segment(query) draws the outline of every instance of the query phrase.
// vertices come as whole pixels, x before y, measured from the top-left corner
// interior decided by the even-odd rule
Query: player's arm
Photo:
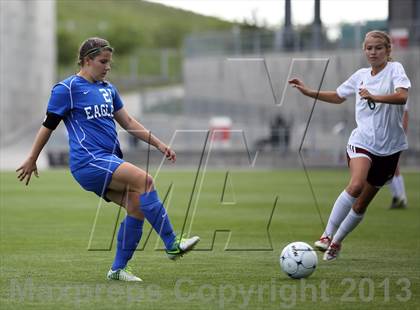
[[[52,130],[45,127],[42,125],[37,134],[35,139],[31,150],[27,158],[24,162],[15,172],[20,172],[18,176],[19,181],[23,181],[26,179],[25,185],[28,185],[31,178],[33,172],[37,178],[38,177],[38,173],[37,169],[36,162],[43,148],[51,136]]]
[[[130,115],[124,107],[113,114],[115,119],[121,127],[132,135],[152,145],[165,154],[166,158],[172,161],[176,161],[176,155],[174,151],[168,146],[161,141],[148,130],[139,122]]]
[[[336,104],[340,104],[345,101],[345,98],[343,98],[339,97],[336,91],[317,91],[309,88],[305,86],[305,84],[300,80],[296,78],[294,78],[288,81],[292,86],[292,87],[297,88],[300,92],[306,96],[330,103]]]
[[[408,128],[409,116],[408,110],[405,110],[403,114],[403,118],[402,122],[403,128],[406,134],[408,132]]]
[[[53,113],[48,113],[43,123],[36,136],[30,152],[27,158],[24,162],[15,172],[19,172],[18,178],[21,182],[26,179],[25,185],[28,185],[33,172],[37,178],[38,174],[36,162],[42,150],[48,141],[54,129],[57,127],[61,120],[61,116]]]
[[[408,98],[408,90],[404,88],[397,88],[395,93],[390,94],[386,95],[373,95],[366,89],[361,89],[359,92],[360,96],[365,99],[375,101],[373,102],[378,102],[390,104],[402,105],[406,104],[406,102]]]

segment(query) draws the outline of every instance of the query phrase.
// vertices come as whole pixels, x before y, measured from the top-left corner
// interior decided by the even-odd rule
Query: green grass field
[[[291,241],[304,241],[312,244],[322,231],[322,224],[304,173],[297,170],[275,171],[231,171],[228,178],[223,171],[212,171],[198,177],[193,195],[195,173],[188,171],[164,171],[155,178],[162,198],[166,196],[170,183],[173,189],[167,196],[166,205],[176,231],[182,230],[186,213],[185,230],[201,236],[202,240],[197,250],[174,262],[167,259],[153,231],[149,237],[150,226],[145,225],[142,241],[130,265],[135,273],[143,279],[144,283],[109,282],[104,278],[113,259],[115,244],[109,249],[118,218],[118,209],[111,204],[102,203],[95,195],[82,190],[67,170],[41,171],[40,179],[34,179],[28,188],[17,181],[14,173],[1,173],[1,243],[1,282],[0,309],[7,309],[239,309],[419,309],[420,301],[420,174],[405,172],[405,178],[410,208],[403,210],[388,210],[391,195],[385,187],[373,201],[363,222],[345,241],[340,259],[331,263],[320,261],[314,274],[306,280],[291,280],[280,271],[278,260],[281,249]],[[346,184],[347,170],[318,170],[309,172],[323,221],[327,220],[332,203]]]

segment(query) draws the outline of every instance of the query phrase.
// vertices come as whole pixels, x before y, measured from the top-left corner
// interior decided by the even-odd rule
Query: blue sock
[[[142,234],[143,225],[144,221],[135,218],[127,215],[123,222],[121,222],[120,228],[118,233],[117,242],[117,248],[115,258],[112,266],[112,270],[115,270],[125,268],[128,262],[132,257],[134,253],[141,238]]]
[[[146,218],[164,242],[166,249],[171,249],[173,244],[176,237],[171,224],[169,218],[163,205],[160,201],[158,195],[156,191],[152,191],[147,193],[147,192],[140,195],[140,208]]]

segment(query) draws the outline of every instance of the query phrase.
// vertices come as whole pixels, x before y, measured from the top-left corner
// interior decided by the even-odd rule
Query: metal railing
[[[231,31],[219,32],[210,32],[191,35],[186,38],[184,46],[186,56],[190,57],[210,55],[229,55],[262,54],[274,52],[296,52],[314,50],[357,49],[361,48],[364,37],[367,32],[376,29],[390,32],[386,20],[380,20],[363,23],[330,25],[319,27],[315,25],[306,25],[288,29],[284,28],[274,30],[241,31],[238,27],[233,27]],[[420,21],[413,20],[408,28],[403,29],[406,35],[403,42],[397,37],[395,41],[395,48],[402,48],[416,46],[420,46]]]

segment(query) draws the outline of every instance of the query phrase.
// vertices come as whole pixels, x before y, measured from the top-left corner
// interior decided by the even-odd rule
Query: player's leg
[[[371,164],[371,160],[366,156],[362,156],[349,159],[350,179],[348,186],[345,189],[338,197],[335,202],[331,212],[324,232],[319,240],[314,243],[315,247],[322,251],[326,251],[330,244],[335,233],[342,222],[349,213],[357,198],[360,194],[367,177]]]
[[[330,261],[336,259],[341,249],[341,243],[348,234],[359,225],[362,220],[366,210],[369,204],[383,185],[392,178],[395,172],[400,154],[400,152],[387,156],[382,157],[369,154],[372,162],[361,192],[349,213],[340,225],[329,247],[324,255],[324,260]],[[359,191],[357,186],[353,188],[355,195]],[[355,166],[357,174],[357,169],[364,168],[358,164]],[[352,158],[351,162],[355,160]]]
[[[144,215],[138,207],[138,196],[136,192],[129,191],[129,189],[123,191],[119,191],[108,189],[107,194],[106,192],[106,197],[113,202],[126,210],[126,214],[139,220],[144,220]]]
[[[126,191],[107,190],[106,197],[118,205],[126,209],[127,215],[123,221],[121,222],[117,237],[117,247],[115,257],[112,266],[107,275],[108,279],[128,281],[142,281],[141,279],[133,275],[127,268],[127,264],[132,257],[142,236],[144,217],[143,213],[139,210],[137,201],[139,196],[134,192]]]
[[[100,158],[82,168],[72,172],[73,175],[80,185],[86,190],[91,191],[108,201],[112,201],[123,207],[127,210],[127,215],[121,224],[118,234],[117,243],[117,251],[113,266],[108,273],[108,278],[129,281],[140,281],[142,280],[134,276],[126,270],[127,263],[131,258],[141,237],[144,216],[138,208],[138,195],[133,195],[127,190],[127,186],[118,186],[113,190],[108,188],[113,174],[124,161],[113,155],[108,155]]]
[[[394,176],[389,184],[389,188],[390,188],[392,196],[392,201],[390,207],[390,209],[393,209],[397,207],[397,203],[399,199],[401,196],[399,180],[398,175],[399,177],[399,169],[398,166]]]
[[[369,204],[378,192],[380,188],[373,186],[367,182],[366,183],[361,194],[358,198],[350,211],[348,215],[343,221],[333,239],[333,242],[340,244],[344,239],[362,220]]]
[[[405,188],[404,179],[402,175],[399,170],[399,165],[398,165],[394,176],[389,184],[390,189],[392,194],[392,201],[390,207],[390,209],[406,208],[407,206],[407,200]]]
[[[192,249],[199,240],[198,236],[188,239],[176,238],[175,234],[166,211],[155,190],[154,189],[153,178],[143,170],[129,163],[123,162],[114,173],[110,184],[108,188],[112,190],[120,190],[128,186],[130,191],[137,194],[137,208],[139,208],[145,217],[164,242],[169,258],[173,259]]]
[[[171,248],[175,240],[175,234],[164,207],[160,201],[156,191],[154,190],[153,179],[151,176],[141,169],[129,163],[125,162],[119,166],[113,175],[112,180],[108,188],[112,190],[119,190],[128,187],[132,193],[137,196],[137,208],[143,213],[145,217],[162,239],[167,249]]]
[[[379,191],[379,187],[374,186],[366,182],[361,194],[357,199],[349,213],[346,217],[342,222],[337,231],[329,247],[325,253],[323,259],[326,261],[330,261],[335,260],[338,256],[341,249],[341,244],[345,237],[359,225],[363,218],[367,208],[369,204],[375,196],[378,191]]]
[[[345,190],[345,191],[352,199],[345,204],[341,204],[341,208],[347,212],[348,214],[340,213],[340,217],[335,219],[335,223],[338,223],[338,226],[333,226],[336,231],[324,255],[323,259],[327,261],[335,260],[338,256],[341,246],[341,241],[343,240],[338,241],[337,236],[343,235],[344,229],[349,229],[347,222],[354,223],[355,227],[361,221],[362,217],[354,214],[352,207],[354,208],[354,204],[360,199],[366,186],[368,174],[372,164],[370,158],[366,156],[360,156],[360,157],[349,158],[350,181]],[[342,228],[344,224],[346,228]]]

